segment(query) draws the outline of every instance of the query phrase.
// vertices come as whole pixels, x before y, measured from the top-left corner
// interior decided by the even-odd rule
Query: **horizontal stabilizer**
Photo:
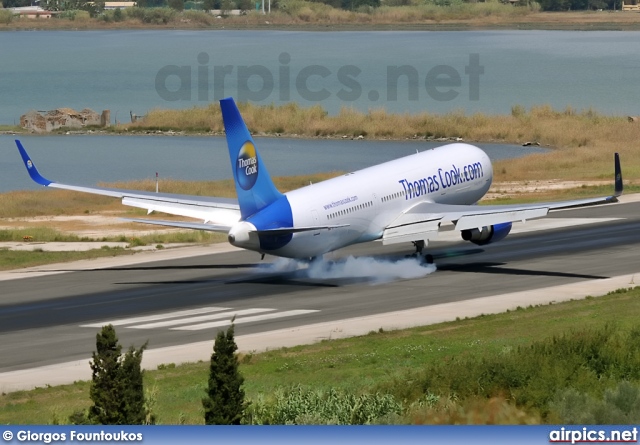
[[[218,225],[202,223],[178,221],[156,220],[148,219],[122,218],[122,220],[127,221],[147,224],[164,226],[180,228],[202,230],[223,233],[228,233],[231,228],[230,226]]]

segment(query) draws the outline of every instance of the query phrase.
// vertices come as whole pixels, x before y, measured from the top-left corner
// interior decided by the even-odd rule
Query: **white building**
[[[136,6],[136,2],[129,1],[117,2],[111,2],[107,1],[104,5],[104,9],[107,10],[123,9],[132,7]]]
[[[9,8],[13,13],[13,14],[21,17],[34,18],[51,18],[54,12],[50,11],[44,9],[39,6],[28,6],[22,7]]]

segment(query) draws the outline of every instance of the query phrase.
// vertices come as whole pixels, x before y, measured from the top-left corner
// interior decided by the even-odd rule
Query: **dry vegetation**
[[[267,16],[255,11],[249,11],[240,16],[217,16],[200,11],[191,10],[180,12],[167,8],[155,8],[127,10],[115,16],[113,11],[105,11],[95,18],[90,18],[86,11],[68,11],[59,18],[37,20],[13,17],[7,14],[0,15],[0,26],[19,29],[24,28],[57,29],[61,28],[88,29],[114,29],[179,27],[184,28],[248,28],[297,27],[304,25],[351,27],[373,26],[399,24],[418,24],[431,25],[443,22],[461,22],[469,25],[480,24],[484,18],[491,18],[497,22],[514,19],[521,19],[537,12],[539,6],[517,8],[494,1],[481,3],[459,3],[449,6],[438,6],[434,4],[409,5],[403,6],[362,7],[355,11],[344,10],[321,3],[300,0],[281,0],[278,7]]]
[[[640,123],[630,123],[626,117],[604,116],[592,110],[578,111],[570,107],[558,112],[547,106],[540,106],[527,110],[519,106],[513,107],[511,115],[488,115],[480,113],[469,115],[459,112],[444,114],[390,114],[380,108],[364,113],[344,107],[336,116],[330,116],[319,106],[303,108],[293,103],[281,106],[258,106],[241,103],[240,110],[250,130],[255,133],[297,135],[307,137],[335,137],[363,135],[368,138],[389,138],[393,139],[459,137],[467,141],[517,143],[532,141],[554,149],[552,153],[536,155],[495,163],[495,181],[517,181],[539,179],[586,180],[609,179],[612,173],[612,153],[621,152],[625,177],[629,179],[640,177],[640,165],[634,162],[639,153]],[[219,107],[213,104],[208,107],[183,110],[152,110],[142,123],[129,127],[130,130],[158,129],[223,131]]]
[[[168,8],[156,8],[152,11],[126,12],[115,18],[113,11],[107,11],[95,18],[90,18],[82,11],[70,11],[65,18],[49,19],[19,19],[8,14],[0,15],[0,29],[196,29],[300,29],[311,30],[362,29],[474,29],[489,28],[603,30],[629,30],[640,29],[640,15],[632,13],[618,13],[586,11],[538,12],[538,4],[532,1],[530,7],[514,7],[494,1],[467,3],[453,1],[450,6],[438,6],[432,3],[401,6],[390,6],[394,1],[387,1],[385,6],[374,8],[363,7],[355,11],[336,9],[324,4],[297,0],[281,0],[279,9],[266,16],[253,11],[241,16],[217,17],[202,11],[191,11],[177,12]]]

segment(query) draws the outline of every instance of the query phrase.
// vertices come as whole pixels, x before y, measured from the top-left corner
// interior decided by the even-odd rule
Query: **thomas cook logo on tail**
[[[257,157],[256,150],[252,142],[248,141],[243,144],[239,152],[236,165],[236,174],[237,180],[241,188],[245,190],[250,190],[255,184],[257,180],[259,167]]]

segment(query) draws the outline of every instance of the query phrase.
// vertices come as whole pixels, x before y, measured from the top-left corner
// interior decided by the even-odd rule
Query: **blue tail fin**
[[[275,187],[262,160],[256,148],[253,140],[245,124],[233,99],[227,98],[220,101],[226,136],[238,199],[243,220],[254,214],[283,196]]]

